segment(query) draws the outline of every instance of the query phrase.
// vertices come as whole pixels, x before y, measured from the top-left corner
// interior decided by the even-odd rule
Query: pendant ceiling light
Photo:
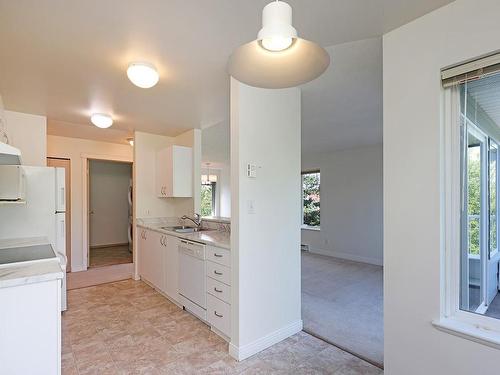
[[[273,1],[264,7],[262,18],[262,28],[259,32],[256,40],[241,46],[231,55],[228,64],[228,73],[238,80],[252,86],[264,88],[284,88],[296,86],[310,81],[318,77],[326,70],[330,63],[330,57],[326,50],[315,43],[299,38],[296,30],[292,25],[292,9],[289,4],[282,1]]]

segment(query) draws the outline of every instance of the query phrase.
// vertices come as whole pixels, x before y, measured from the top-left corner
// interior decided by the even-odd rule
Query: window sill
[[[467,323],[451,318],[444,318],[431,322],[437,329],[450,334],[472,341],[498,349],[500,349],[500,332],[485,329],[478,325]]]
[[[320,227],[313,227],[305,225],[302,225],[301,228],[303,230],[319,231],[320,231]]]

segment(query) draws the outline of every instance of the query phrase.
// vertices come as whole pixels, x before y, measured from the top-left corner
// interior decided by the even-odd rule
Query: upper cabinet
[[[158,152],[156,163],[156,191],[158,197],[192,197],[193,183],[193,155],[192,148],[188,147],[173,145]]]

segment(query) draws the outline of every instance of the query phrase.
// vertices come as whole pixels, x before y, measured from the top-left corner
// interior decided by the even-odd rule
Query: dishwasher
[[[205,245],[186,240],[181,240],[178,246],[179,256],[179,268],[178,285],[180,300],[184,308],[200,318],[206,321],[206,286],[205,263]]]

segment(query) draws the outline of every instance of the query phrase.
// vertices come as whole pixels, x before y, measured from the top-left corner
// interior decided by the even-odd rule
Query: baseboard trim
[[[239,347],[232,343],[229,344],[229,354],[238,361],[241,361],[252,356],[269,347],[303,330],[303,324],[302,320],[298,320],[269,334],[250,343]]]
[[[357,262],[366,263],[379,266],[383,266],[383,261],[382,259],[360,256],[349,253],[319,249],[310,247],[309,252],[315,254],[348,260]]]

